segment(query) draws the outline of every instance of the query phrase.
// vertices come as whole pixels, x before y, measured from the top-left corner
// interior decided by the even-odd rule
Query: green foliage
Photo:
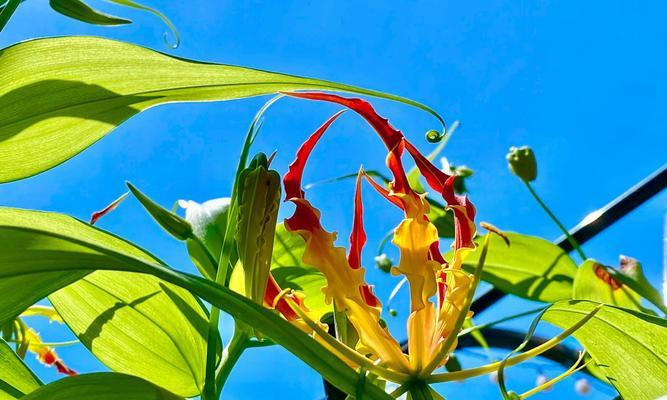
[[[574,336],[592,356],[598,367],[625,400],[653,400],[667,393],[667,349],[664,344],[667,343],[667,320],[633,311],[621,309],[611,306],[605,306],[596,314],[594,318],[578,330]],[[562,328],[570,326],[592,310],[596,304],[588,301],[569,301],[556,303],[545,314],[543,319]]]
[[[559,247],[541,238],[510,232],[505,233],[510,241],[510,247],[506,246],[501,238],[493,235],[491,239],[489,251],[482,275],[482,279],[492,284],[503,291],[527,299],[545,302],[552,302],[571,298],[573,281],[577,271],[577,267],[573,260]],[[478,247],[465,261],[464,268],[470,271],[475,267],[482,249]]]
[[[44,274],[55,274],[66,275],[83,270],[87,273],[94,269],[133,271],[149,274],[181,287],[226,312],[239,321],[254,327],[276,343],[281,345],[311,366],[334,385],[349,394],[360,393],[367,399],[390,399],[383,391],[371,384],[359,384],[360,375],[312,338],[279,316],[244,297],[214,282],[169,269],[144,251],[110,234],[75,219],[57,214],[6,208],[0,208],[0,279],[0,283],[19,275],[39,281]],[[25,304],[25,298],[32,298],[33,294],[20,288],[13,288],[12,297],[18,299],[18,303]],[[0,315],[7,315],[5,303],[0,301]]]
[[[50,0],[49,3],[53,10],[68,17],[84,22],[97,25],[121,25],[131,23],[132,21],[100,12],[92,8],[82,1],[80,0]]]
[[[574,283],[573,292],[573,299],[578,300],[589,300],[635,310],[642,311],[641,303],[641,297],[635,292],[625,285],[615,280],[607,270],[606,267],[593,260],[589,259],[580,266],[577,272]]]
[[[169,233],[177,239],[183,241],[192,237],[193,231],[192,227],[188,221],[160,206],[140,191],[133,185],[131,183],[127,182],[128,187],[132,193],[140,202],[146,210],[155,220],[155,221]]]
[[[118,400],[184,400],[183,398],[167,391],[138,377],[116,373],[95,373],[66,378],[42,387],[21,399],[28,400]]]
[[[84,345],[101,361],[114,371],[138,376],[184,397],[192,397],[199,394],[203,385],[208,317],[199,303],[189,292],[151,276],[129,272],[97,271],[51,295],[49,299],[67,324]]]
[[[87,37],[63,37],[28,41],[3,49],[0,54],[0,164],[14,167],[0,170],[0,182],[8,182],[29,177],[54,167],[79,153],[103,137],[121,123],[141,111],[160,104],[176,102],[228,100],[275,93],[279,91],[324,89],[371,95],[404,102],[437,114],[423,105],[395,96],[342,84],[227,65],[206,64],[172,57],[142,47],[104,39]]]
[[[38,378],[34,375],[17,355],[7,344],[4,340],[0,339],[0,400],[11,400],[21,398],[25,395],[40,387],[41,383]]]

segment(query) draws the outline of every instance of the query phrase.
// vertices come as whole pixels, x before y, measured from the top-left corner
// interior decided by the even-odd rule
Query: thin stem
[[[78,340],[70,340],[72,341],[54,342],[42,342],[38,344],[38,346],[45,347],[61,347],[75,345],[80,343],[80,341]],[[7,342],[12,343],[22,343],[22,341],[14,339],[10,340],[7,340]]]
[[[234,235],[237,220],[238,208],[237,200],[238,184],[242,170],[246,167],[249,151],[258,133],[258,124],[261,117],[267,109],[285,95],[281,94],[270,99],[257,113],[252,121],[245,139],[238,163],[231,196],[225,232],[223,239],[222,247],[214,282],[226,287],[229,274],[229,270],[233,267],[230,263],[235,242]],[[216,400],[218,391],[215,386],[217,364],[216,366],[217,351],[216,346],[219,334],[219,324],[220,310],[212,305],[209,323],[206,362],[205,384],[202,393],[202,400]]]
[[[543,310],[545,307],[542,307],[512,315],[493,321],[486,323],[472,326],[468,328],[462,330],[458,335],[460,337],[471,333],[475,331],[482,330],[496,325],[505,322],[515,319],[534,314]]]
[[[220,396],[223,388],[233,368],[242,354],[251,344],[248,334],[237,326],[235,330],[232,338],[223,352],[221,361],[216,372],[216,386],[218,399]]]
[[[535,357],[554,347],[567,338],[587,322],[598,312],[602,305],[595,307],[595,308],[578,322],[551,339],[540,345],[530,350],[508,359],[504,364],[507,367],[517,364]],[[460,371],[438,374],[434,374],[427,378],[428,383],[444,382],[463,380],[497,371],[503,361],[499,361],[479,367]]]
[[[568,241],[576,251],[582,259],[584,262],[587,258],[576,240],[572,237],[567,229],[558,219],[555,215],[549,208],[541,199],[537,193],[529,182],[525,182],[526,186],[531,194],[538,203],[549,216],[555,223],[563,233],[566,237]]]
[[[409,393],[412,400],[434,400],[430,390],[429,386],[423,382],[417,382],[409,387]]]
[[[575,363],[566,371],[557,377],[524,393],[520,395],[521,400],[529,397],[551,387],[562,380],[587,366],[593,359],[579,365],[584,358],[585,352],[581,352],[579,357]]]

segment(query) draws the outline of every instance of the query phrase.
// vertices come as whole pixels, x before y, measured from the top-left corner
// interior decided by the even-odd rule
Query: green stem
[[[534,314],[542,311],[545,307],[541,307],[509,316],[497,320],[482,324],[472,326],[468,328],[464,329],[459,332],[458,337],[465,336],[463,335],[469,334],[475,331],[482,330],[496,325],[505,322],[515,319]]]
[[[251,345],[249,336],[245,330],[241,329],[237,326],[235,330],[232,338],[223,352],[221,361],[216,372],[216,380],[217,396],[219,399],[223,388],[230,374],[243,352]]]
[[[20,4],[22,0],[9,0],[5,6],[0,13],[0,31],[2,31],[13,14]]]
[[[259,131],[258,124],[261,117],[267,109],[285,95],[278,95],[269,100],[257,113],[252,121],[244,142],[237,166],[230,202],[229,211],[221,252],[214,282],[223,286],[227,286],[227,282],[230,271],[233,267],[230,263],[235,242],[234,234],[235,234],[238,210],[237,198],[238,184],[241,172],[246,166],[250,148]],[[212,304],[209,323],[205,381],[204,389],[202,393],[202,400],[216,400],[219,390],[215,388],[216,383],[217,339],[219,335],[219,324],[220,310]]]
[[[409,387],[409,393],[412,400],[434,400],[430,389],[428,385],[423,382],[417,382]]]
[[[525,182],[526,185],[530,193],[543,209],[555,223],[560,229],[566,237],[568,241],[576,251],[582,259],[584,262],[587,258],[576,240],[572,237],[567,229],[558,219],[555,215],[541,199],[532,186],[529,182]]]

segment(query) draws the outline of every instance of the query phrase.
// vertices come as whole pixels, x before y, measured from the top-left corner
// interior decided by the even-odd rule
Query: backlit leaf
[[[84,22],[97,25],[119,25],[132,23],[132,21],[97,11],[89,6],[81,0],[50,0],[49,3],[52,9],[61,14],[78,20]]]
[[[41,383],[38,378],[34,375],[16,354],[7,344],[4,340],[0,339],[0,400],[7,400],[18,399],[40,387]]]
[[[277,344],[281,345],[312,367],[332,384],[349,394],[359,394],[368,399],[388,400],[392,398],[375,386],[365,382],[359,374],[308,335],[279,316],[229,289],[205,279],[170,269],[142,250],[108,233],[70,217],[57,214],[6,208],[0,208],[0,283],[21,276],[44,285],[49,279],[42,279],[43,275],[65,276],[82,271],[89,273],[91,269],[132,271],[150,274],[187,290],[242,322],[253,326]],[[5,306],[16,307],[14,303],[4,301],[7,297],[17,299],[16,304],[27,303],[35,295],[22,286],[12,286],[3,291],[12,295],[0,297],[0,317],[8,314]],[[50,293],[40,289],[44,295]]]
[[[141,400],[184,400],[183,398],[155,385],[137,377],[116,373],[92,373],[63,379],[42,387],[22,399],[27,400]]]
[[[12,181],[28,177],[52,168],[74,156],[99,140],[125,120],[146,109],[161,104],[175,102],[228,100],[295,90],[329,90],[371,95],[399,101],[421,108],[440,118],[434,111],[418,103],[395,96],[336,83],[227,65],[209,64],[176,58],[134,45],[93,37],[62,37],[34,40],[13,45],[0,51],[0,182]]]
[[[574,337],[579,341],[590,354],[598,366],[598,370],[605,374],[608,380],[619,392],[624,400],[656,400],[667,393],[667,320],[634,311],[626,310],[606,305],[587,323],[574,333]],[[596,303],[585,301],[563,301],[555,304],[545,314],[543,319],[557,326],[565,328],[575,323],[594,308]]]
[[[533,300],[549,302],[571,298],[573,281],[577,271],[577,266],[569,256],[559,247],[541,238],[510,232],[505,233],[510,241],[510,247],[506,246],[502,238],[492,234],[489,250],[482,274],[482,279],[492,284],[499,289],[507,293]],[[464,268],[472,272],[477,263],[482,248],[478,247],[476,251],[470,254],[465,260]]]
[[[208,317],[196,299],[188,292],[151,276],[129,272],[97,271],[51,295],[49,299],[67,324],[84,345],[101,361],[114,371],[138,376],[185,397],[197,396],[203,387]]]

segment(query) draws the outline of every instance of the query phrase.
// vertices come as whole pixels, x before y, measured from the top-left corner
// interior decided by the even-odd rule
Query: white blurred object
[[[578,394],[583,396],[588,395],[591,391],[591,386],[589,382],[586,378],[581,378],[575,382],[575,390]]]
[[[545,375],[540,373],[540,374],[537,375],[535,385],[537,387],[546,384],[549,380],[549,378]],[[550,385],[544,389],[543,390],[543,391],[547,391],[551,390],[551,385]]]
[[[493,371],[488,375],[489,379],[492,383],[498,383],[498,373],[497,371]]]

